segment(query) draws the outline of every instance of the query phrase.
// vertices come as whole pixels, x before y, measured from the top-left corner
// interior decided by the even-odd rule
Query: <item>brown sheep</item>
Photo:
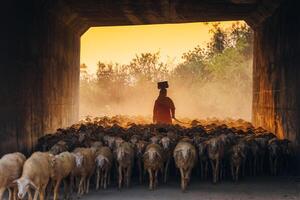
[[[105,189],[107,188],[107,184],[111,183],[110,182],[110,174],[113,162],[113,156],[112,152],[109,147],[101,147],[97,153],[96,158],[96,168],[97,178],[96,185],[96,189],[100,189],[99,188],[100,177],[101,179],[101,184],[100,186],[104,188]]]
[[[209,164],[207,152],[207,141],[202,141],[200,142],[199,142],[197,146],[198,148],[198,154],[200,167],[201,173],[201,178],[205,180],[207,179],[208,173],[208,164]]]
[[[197,161],[197,155],[195,147],[189,142],[184,141],[180,141],[176,146],[173,154],[176,166],[180,171],[181,177],[181,187],[182,191],[185,191],[188,183],[189,183],[190,179],[190,176],[191,172]]]
[[[50,148],[49,153],[54,154],[52,155],[56,155],[66,151],[68,151],[69,148],[68,147],[66,142],[62,140],[61,140],[58,142]]]
[[[116,157],[118,164],[118,172],[119,178],[118,183],[119,189],[121,189],[123,180],[128,188],[130,184],[131,174],[131,173],[134,161],[134,151],[130,143],[126,142],[122,143],[120,145],[116,150]]]
[[[139,140],[136,144],[135,153],[136,163],[138,168],[139,174],[139,181],[141,184],[143,180],[143,176],[142,161],[143,155],[146,147],[148,143],[147,142],[143,140]]]
[[[67,152],[63,152],[58,155],[56,155],[52,161],[52,165],[51,176],[52,181],[54,181],[54,194],[53,199],[56,200],[57,200],[58,196],[58,192],[61,181],[63,180],[64,182],[65,196],[67,193],[67,182],[65,178],[70,175],[70,174],[74,169],[76,166],[76,162],[75,155],[74,155],[71,153]]]
[[[24,155],[18,152],[14,153],[12,153],[4,155],[0,160],[0,200],[2,200],[3,194],[6,189],[10,190],[9,191],[9,200],[16,199],[16,195],[17,189],[13,183],[13,182],[21,176],[22,172],[23,165],[26,159]]]
[[[51,173],[51,164],[54,157],[53,155],[48,153],[49,152],[34,152],[25,162],[23,168],[22,176],[18,179],[16,180],[18,187],[18,198],[23,199],[28,192],[28,194],[31,199],[31,195],[30,188],[32,188],[35,190],[34,199],[36,200],[39,195],[40,199],[40,200],[44,200],[45,194],[45,190],[49,181]]]
[[[174,149],[173,145],[170,138],[168,137],[164,137],[160,140],[160,144],[162,145],[165,157],[164,172],[164,183],[167,183],[167,179],[169,167],[170,162],[172,158],[173,149]]]
[[[89,185],[91,176],[94,174],[95,168],[96,167],[95,162],[95,150],[92,148],[76,148],[73,152],[74,154],[78,156],[82,156],[83,160],[82,161],[82,166],[78,167],[75,168],[72,173],[72,176],[80,178],[77,194],[79,196],[83,195],[84,193],[88,193],[89,191]]]
[[[220,168],[222,160],[224,156],[224,145],[220,138],[218,137],[214,138],[212,138],[207,141],[207,150],[209,159],[211,164],[213,176],[213,183],[217,183],[219,179],[220,173]]]
[[[242,147],[241,148],[240,144],[235,144],[237,145],[232,146],[230,154],[230,160],[231,172],[233,180],[234,181],[238,181],[240,172],[240,168],[244,159],[245,159],[245,154]]]
[[[152,190],[156,188],[158,183],[158,174],[159,170],[163,171],[164,160],[165,160],[163,153],[163,149],[157,144],[149,144],[146,148],[145,152],[143,156],[144,168],[149,174],[149,189]]]
[[[268,144],[269,158],[269,163],[271,175],[277,175],[279,166],[280,151],[281,149],[280,150],[279,140],[276,138],[269,140]]]

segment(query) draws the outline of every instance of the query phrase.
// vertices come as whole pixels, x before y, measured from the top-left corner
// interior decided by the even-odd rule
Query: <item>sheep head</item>
[[[171,142],[170,138],[167,137],[163,137],[160,142],[160,143],[162,146],[164,150],[169,150],[171,143]]]
[[[79,152],[75,153],[73,153],[73,154],[75,158],[76,167],[80,168],[83,164],[84,160],[84,156]]]
[[[19,199],[23,199],[26,195],[30,187],[30,186],[36,189],[37,188],[33,182],[27,177],[23,177],[15,181],[17,183],[18,191],[18,195]]]
[[[161,155],[155,150],[153,149],[149,149],[146,153],[145,151],[144,157],[148,157],[149,161],[152,162],[157,161],[155,160],[161,159]]]
[[[107,158],[102,155],[98,155],[96,158],[96,163],[97,167],[102,168],[104,167],[105,163],[109,162]]]

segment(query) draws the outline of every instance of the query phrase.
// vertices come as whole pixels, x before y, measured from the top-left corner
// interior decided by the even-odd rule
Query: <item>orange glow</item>
[[[132,58],[137,54],[148,52],[155,52],[160,51],[161,57],[161,61],[166,62],[172,62],[176,63],[180,62],[182,53],[192,49],[198,45],[205,47],[211,36],[209,32],[210,27],[204,23],[186,23],[182,24],[145,25],[133,26],[94,27],[92,27],[81,38],[81,63],[85,63],[88,67],[88,71],[91,73],[96,73],[96,64],[99,60],[103,62],[117,62],[121,64],[129,63]],[[229,21],[227,22],[221,22],[221,27],[230,27],[235,21]]]

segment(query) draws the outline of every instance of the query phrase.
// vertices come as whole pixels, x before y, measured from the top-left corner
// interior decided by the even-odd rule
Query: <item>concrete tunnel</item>
[[[36,143],[38,138],[59,128],[70,125],[78,120],[79,92],[79,73],[80,37],[89,27],[99,26],[154,24],[230,20],[244,20],[254,29],[253,104],[252,123],[256,126],[261,126],[275,133],[281,138],[289,138],[299,151],[300,139],[300,36],[299,32],[300,22],[300,2],[296,0],[151,0],[144,1],[128,0],[113,1],[109,0],[10,0],[2,2],[0,16],[2,27],[0,34],[1,45],[0,64],[1,70],[0,77],[0,149],[1,155],[8,152],[17,151],[30,152]]]

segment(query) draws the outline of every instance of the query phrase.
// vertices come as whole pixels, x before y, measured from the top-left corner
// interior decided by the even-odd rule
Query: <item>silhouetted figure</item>
[[[162,124],[172,124],[172,118],[175,118],[175,107],[173,102],[171,98],[167,97],[167,90],[164,88],[163,87],[160,91],[159,95],[155,102],[153,113],[153,123]]]

